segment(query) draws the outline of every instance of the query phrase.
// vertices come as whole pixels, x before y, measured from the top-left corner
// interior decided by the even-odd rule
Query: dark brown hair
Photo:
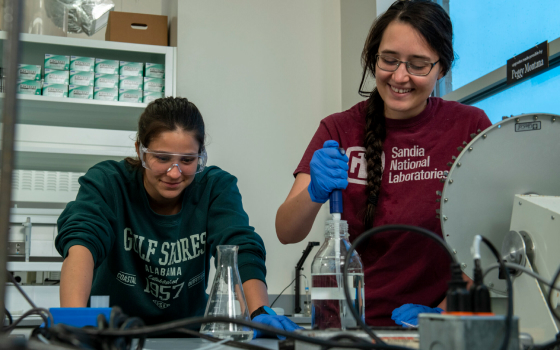
[[[368,35],[362,54],[363,73],[359,91],[361,95],[368,98],[366,113],[365,138],[364,143],[366,149],[365,156],[367,167],[367,183],[366,187],[367,199],[364,223],[366,230],[372,226],[381,185],[381,180],[383,172],[381,158],[383,150],[383,143],[386,137],[384,103],[376,88],[368,92],[362,90],[368,74],[375,76],[376,58],[382,37],[384,32],[391,22],[396,21],[408,24],[418,31],[424,38],[429,46],[438,54],[444,75],[448,72],[454,59],[452,44],[453,35],[452,24],[448,15],[441,6],[428,0],[400,0],[392,4],[389,9],[374,22]]]
[[[156,137],[163,132],[180,129],[184,131],[192,132],[200,146],[199,153],[203,153],[205,146],[205,131],[204,122],[201,114],[196,106],[186,98],[176,97],[166,97],[157,99],[150,103],[142,113],[139,120],[136,141],[146,147],[149,147],[150,142]],[[125,159],[131,166],[138,169],[142,167],[141,161],[137,158],[129,157]]]

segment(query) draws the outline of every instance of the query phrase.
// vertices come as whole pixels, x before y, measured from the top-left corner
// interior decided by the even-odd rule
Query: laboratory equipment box
[[[94,89],[92,85],[88,86],[71,84],[70,86],[69,84],[68,98],[72,98],[93,99],[93,89]]]
[[[70,70],[78,71],[93,72],[94,72],[95,62],[95,58],[91,57],[71,56],[70,61]]]
[[[42,91],[42,95],[44,96],[61,97],[67,97],[68,95],[68,84],[50,83],[45,82],[43,85]]]
[[[103,88],[95,87],[94,90],[94,99],[97,100],[114,101],[118,101],[118,89],[116,88]]]
[[[118,74],[119,68],[119,62],[118,60],[114,60],[104,59],[97,58],[95,61],[95,73],[110,74]]]
[[[69,84],[85,86],[94,86],[94,76],[95,74],[91,71],[76,71],[72,70],[71,69],[70,74]]]
[[[44,66],[46,70],[48,68],[58,70],[69,70],[70,60],[70,56],[63,55],[45,54]]]
[[[119,101],[122,102],[127,102],[140,103],[142,102],[143,92],[140,88],[140,90],[131,90],[119,89]]]

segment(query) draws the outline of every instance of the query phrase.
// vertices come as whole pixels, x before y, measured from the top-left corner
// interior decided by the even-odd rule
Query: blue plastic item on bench
[[[97,318],[99,314],[104,314],[107,321],[109,321],[110,315],[112,308],[50,308],[49,310],[53,316],[54,324],[60,323],[76,327],[93,326],[97,326]]]

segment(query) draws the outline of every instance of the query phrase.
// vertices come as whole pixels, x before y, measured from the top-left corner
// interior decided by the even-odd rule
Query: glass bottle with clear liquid
[[[237,266],[237,256],[238,246],[229,245],[217,246],[217,268],[206,308],[205,316],[220,316],[250,321],[249,312],[243,290],[242,285]],[[253,337],[253,329],[233,323],[206,323],[201,326],[200,333],[223,339],[230,338],[235,341],[250,341]]]
[[[348,307],[353,307],[363,321],[365,312],[364,297],[364,277],[361,259],[356,251],[353,252],[349,264],[347,279],[351,297],[350,306],[347,302],[344,294],[343,275],[344,263],[350,247],[347,222],[343,220],[338,221],[330,220],[326,222],[325,235],[325,240],[314,258],[311,267],[312,291],[311,289],[312,311],[311,323],[313,329],[346,329],[356,327],[357,323]]]

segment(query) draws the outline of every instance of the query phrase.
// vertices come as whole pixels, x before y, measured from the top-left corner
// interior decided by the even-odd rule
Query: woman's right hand
[[[329,198],[330,193],[334,190],[342,189],[346,189],[348,182],[348,157],[344,154],[340,154],[339,145],[335,140],[327,140],[324,144],[322,149],[315,151],[310,164],[310,171],[311,181],[308,187],[308,191],[312,201],[318,203],[325,203]]]
[[[89,249],[84,246],[78,245],[74,245],[69,248],[67,257],[64,260],[61,271],[60,284],[60,307],[87,307],[88,302],[90,295],[93,277],[93,273],[95,265],[93,257]]]

